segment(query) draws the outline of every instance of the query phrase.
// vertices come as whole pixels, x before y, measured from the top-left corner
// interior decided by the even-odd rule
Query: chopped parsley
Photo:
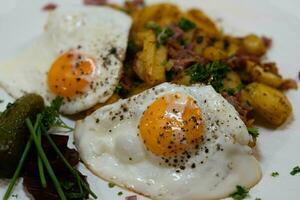
[[[230,69],[225,63],[218,61],[214,61],[205,65],[203,64],[195,64],[188,68],[186,72],[190,76],[191,80],[192,83],[196,83],[198,82],[212,85],[217,92],[219,92],[223,87],[223,81],[228,71],[229,73]]]
[[[167,27],[163,29],[162,30],[157,36],[157,40],[159,44],[163,44],[164,45],[167,41],[168,39],[174,35],[174,32],[169,28]]]
[[[232,199],[237,200],[241,200],[245,199],[248,195],[249,191],[245,188],[241,186],[237,185],[239,186],[236,186],[236,192],[232,193],[230,196]]]
[[[257,197],[257,198],[254,199],[256,200],[262,200],[262,199]]]
[[[65,128],[69,130],[73,130],[74,129],[70,127],[65,124],[60,117],[59,114],[60,107],[63,105],[63,97],[57,97],[51,102],[50,106],[45,107],[44,111],[41,114],[41,122],[46,131],[50,129],[50,127],[56,127]]]
[[[297,167],[294,167],[292,171],[289,173],[294,176],[295,175],[299,173],[300,173],[300,167],[299,166],[295,166]]]
[[[272,177],[276,177],[279,176],[279,173],[275,171],[276,172],[272,172],[271,175]]]
[[[112,188],[116,185],[113,183],[109,182],[108,185],[109,188]]]
[[[196,24],[189,20],[185,18],[181,18],[177,24],[179,28],[180,27],[183,31],[188,31],[193,29],[196,28]]]
[[[151,21],[147,23],[146,23],[145,27],[154,31],[156,35],[157,39],[158,46],[160,45],[164,45],[167,41],[168,39],[174,35],[174,33],[169,27],[165,27],[163,28],[159,26],[159,25],[152,21]]]
[[[123,192],[121,190],[119,193],[118,191],[118,196],[124,195],[123,194]]]
[[[152,29],[155,33],[157,36],[162,30],[162,29],[159,25],[152,21],[150,21],[146,23],[145,28],[150,29]]]
[[[120,84],[118,84],[115,89],[114,93],[119,94],[122,92],[123,88],[124,87]]]
[[[248,132],[251,136],[252,135],[253,138],[257,138],[259,135],[259,133],[258,128],[254,127],[250,127],[249,129],[248,127]]]

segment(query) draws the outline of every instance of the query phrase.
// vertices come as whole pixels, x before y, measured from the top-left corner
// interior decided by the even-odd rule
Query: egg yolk
[[[203,122],[201,111],[195,100],[191,97],[180,93],[176,93],[172,94],[168,94],[157,99],[145,110],[139,124],[140,136],[146,148],[156,155],[164,157],[169,157],[178,155],[198,147],[203,137],[204,131],[204,120]]]
[[[50,69],[48,73],[48,85],[51,92],[58,96],[66,97],[67,98],[71,98],[77,95],[85,92],[87,88],[91,85],[95,75],[96,70],[96,66],[94,60],[86,56],[79,52],[70,51],[63,54],[55,60]]]

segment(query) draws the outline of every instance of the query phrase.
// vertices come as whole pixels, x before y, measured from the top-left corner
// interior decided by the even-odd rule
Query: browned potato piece
[[[228,89],[232,88],[230,89],[235,89],[241,84],[241,80],[239,76],[236,72],[232,71],[231,71],[227,73],[226,77],[223,82],[224,88]]]
[[[163,46],[157,47],[156,42],[156,38],[154,32],[150,30],[143,32],[144,36],[143,45],[143,50],[137,53],[136,61],[135,62],[134,69],[137,75],[148,84],[152,86],[166,81],[165,72],[165,67],[161,65],[167,58],[167,51],[166,47]]]
[[[201,10],[197,9],[190,9],[192,10],[188,10],[185,16],[187,18],[197,24],[198,27],[202,29],[205,33],[207,33],[211,35],[220,35],[220,33],[214,22],[209,19]]]
[[[132,32],[135,33],[141,31],[145,28],[145,24],[150,21],[153,21],[157,23],[162,26],[175,22],[179,20],[181,16],[181,13],[177,6],[176,6],[172,4],[162,3],[160,4],[156,4],[147,6],[143,9],[133,14],[134,23],[133,24]]]
[[[210,47],[205,48],[203,54],[204,57],[209,60],[219,60],[223,59],[227,57],[226,53],[220,49],[219,49],[215,47],[210,46]]]
[[[262,67],[250,61],[248,61],[247,64],[247,71],[250,75],[253,81],[262,83],[269,86],[276,88],[279,88],[282,84],[284,81],[281,77],[277,75],[270,72],[266,72]]]
[[[245,50],[247,52],[250,54],[258,56],[260,56],[264,55],[267,49],[264,44],[262,40],[262,39],[257,36],[253,34],[250,34],[243,39],[242,43]]]
[[[292,110],[291,104],[286,96],[280,91],[276,89],[270,87],[266,85],[254,82],[246,86],[246,88],[242,91],[241,95],[241,99],[243,102],[247,102],[253,107],[255,112],[256,112],[268,121],[272,125],[278,126],[284,123],[291,114]]]

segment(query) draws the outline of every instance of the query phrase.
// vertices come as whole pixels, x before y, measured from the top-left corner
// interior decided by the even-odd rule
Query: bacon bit
[[[265,71],[270,72],[274,74],[279,75],[278,73],[278,69],[276,65],[276,63],[272,62],[267,62],[269,63],[264,63],[261,65],[264,70]]]
[[[107,3],[107,0],[84,0],[84,4],[87,5],[103,5]]]
[[[137,200],[137,196],[135,195],[131,196],[129,196],[125,197],[125,200]]]
[[[129,1],[126,1],[125,4],[126,7],[141,7],[145,5],[145,4],[144,0],[133,0]]]
[[[298,89],[298,86],[296,81],[292,79],[285,79],[280,88],[284,90],[294,89]]]
[[[45,5],[42,9],[44,11],[51,11],[56,9],[57,8],[57,4],[53,3],[49,3]]]
[[[261,38],[266,48],[267,46],[268,49],[272,47],[272,39],[264,36]]]
[[[256,63],[259,64],[260,64],[260,59],[258,57],[246,55],[240,54],[236,54],[238,55],[235,55],[227,59],[223,60],[226,63],[232,68],[234,69],[237,68],[245,68],[247,63],[247,61],[251,61]]]
[[[182,38],[182,37],[184,33],[184,31],[177,26],[173,25],[171,25],[167,28],[169,28],[173,31],[174,35],[169,39],[172,40],[177,40],[181,38]]]

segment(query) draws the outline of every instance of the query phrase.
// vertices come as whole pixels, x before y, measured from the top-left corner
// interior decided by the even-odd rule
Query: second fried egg
[[[122,12],[106,7],[68,6],[54,10],[50,13],[43,33],[30,44],[29,48],[26,49],[18,56],[9,61],[0,64],[0,86],[4,88],[8,93],[17,98],[27,93],[36,93],[44,97],[45,101],[49,103],[53,99],[57,96],[64,96],[64,104],[60,110],[66,114],[73,114],[87,109],[98,103],[105,102],[113,93],[119,81],[127,45],[129,31],[131,24],[131,18]]]
[[[99,109],[83,120],[77,123],[75,131],[75,142],[81,158],[91,171],[100,177],[155,199],[174,200],[203,200],[223,198],[234,192],[237,185],[251,187],[259,181],[261,176],[261,170],[248,145],[251,139],[246,127],[233,107],[219,94],[210,86],[195,85],[190,87],[164,83],[128,99],[122,100]]]

